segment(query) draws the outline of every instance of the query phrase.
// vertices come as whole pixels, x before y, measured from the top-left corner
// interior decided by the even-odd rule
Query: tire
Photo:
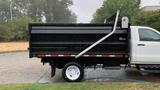
[[[78,63],[74,62],[70,62],[66,64],[63,69],[62,72],[63,79],[68,82],[78,82],[82,80],[84,76],[84,68]]]

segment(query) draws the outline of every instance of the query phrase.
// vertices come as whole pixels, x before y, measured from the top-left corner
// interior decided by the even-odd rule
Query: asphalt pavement
[[[28,54],[30,53],[26,52],[13,52],[11,53],[1,53],[0,56],[0,84],[17,83],[51,83],[64,82],[63,78],[62,80],[61,70],[58,69],[57,68],[55,77],[53,78],[50,77],[50,68],[48,64],[47,64],[43,66],[39,58],[34,58],[30,59]],[[85,74],[83,82],[90,82],[105,81],[105,82],[112,81],[118,81],[137,82],[160,82],[160,74],[150,73],[143,75],[138,71],[134,69],[130,69],[124,70],[125,69],[117,70],[107,70],[99,68],[97,69],[85,69]]]

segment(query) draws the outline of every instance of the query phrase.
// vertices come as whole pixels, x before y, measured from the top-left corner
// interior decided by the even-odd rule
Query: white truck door
[[[136,43],[135,46],[136,44],[135,49],[136,49],[135,52],[135,57],[133,61],[138,64],[160,64],[160,33],[158,31],[151,28],[145,27],[141,27],[143,28],[138,28],[138,38],[139,36],[138,40],[139,39]]]

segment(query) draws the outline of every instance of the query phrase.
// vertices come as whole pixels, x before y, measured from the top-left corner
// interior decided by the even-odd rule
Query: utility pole
[[[12,8],[13,4],[12,0],[9,1],[11,1],[10,6],[10,15],[11,23],[13,20],[13,12]]]
[[[10,26],[11,24],[10,29],[13,30],[12,28],[13,26],[13,11],[12,6],[13,8],[13,4],[12,0],[10,0],[11,4],[10,2],[10,18],[11,20],[10,21],[11,23]]]

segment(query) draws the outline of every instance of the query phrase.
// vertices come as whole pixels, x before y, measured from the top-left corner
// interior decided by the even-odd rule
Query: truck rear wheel
[[[62,75],[65,80],[69,82],[78,82],[82,80],[84,75],[84,68],[78,63],[74,62],[70,62],[68,63],[64,66],[64,67],[62,71]]]

